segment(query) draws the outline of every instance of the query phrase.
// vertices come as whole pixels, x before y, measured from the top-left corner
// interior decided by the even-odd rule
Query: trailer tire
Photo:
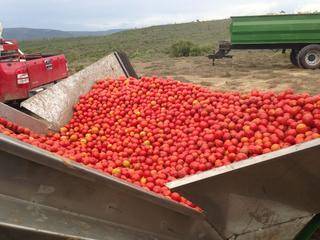
[[[290,57],[291,63],[295,66],[299,67],[298,58],[299,50],[297,49],[292,49],[290,55]]]
[[[320,68],[320,45],[318,44],[311,44],[313,45],[309,45],[301,49],[298,55],[298,64],[302,67],[306,69],[316,69]]]

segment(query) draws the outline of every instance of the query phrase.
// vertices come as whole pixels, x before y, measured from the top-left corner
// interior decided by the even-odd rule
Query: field
[[[313,94],[318,94],[320,87],[320,70],[306,70],[297,68],[290,63],[288,54],[276,53],[269,51],[234,51],[234,59],[217,60],[214,67],[206,57],[171,58],[167,58],[156,60],[151,62],[138,60],[133,60],[135,68],[139,74],[144,75],[172,76],[183,81],[192,82],[206,86],[213,90],[234,91],[239,91],[246,92],[252,89],[280,91],[286,89],[291,88],[299,92],[307,92]]]
[[[167,57],[170,46],[180,40],[187,40],[192,42],[201,46],[206,46],[213,48],[219,40],[229,39],[228,26],[228,20],[215,20],[217,21],[196,22],[181,24],[175,24],[137,29],[121,32],[106,36],[96,37],[87,37],[60,39],[42,40],[38,40],[21,42],[21,49],[28,53],[34,52],[53,53],[64,53],[67,57],[69,62],[69,66],[72,72],[77,71],[115,50],[123,50],[134,60],[152,61]]]
[[[171,58],[168,54],[170,46],[180,40],[188,40],[200,46],[207,46],[213,49],[219,40],[229,40],[229,34],[228,30],[229,20],[215,20],[217,21],[197,22],[159,26],[130,30],[101,37],[87,37],[63,39],[30,41],[21,43],[22,49],[29,52],[65,53],[68,59],[71,73],[81,70],[93,62],[115,50],[123,50],[129,55],[139,75],[150,75],[173,76],[179,80],[193,82],[209,87],[215,90],[249,91],[251,89],[273,90],[278,91],[289,88],[300,92],[319,93],[320,81],[319,75],[320,70],[312,71],[299,69],[291,65],[288,53],[284,55],[279,52],[265,51],[247,51],[233,52],[235,58],[231,59],[218,60],[214,67],[206,57]]]

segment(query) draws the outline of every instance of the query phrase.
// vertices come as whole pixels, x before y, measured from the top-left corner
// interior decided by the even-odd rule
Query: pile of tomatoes
[[[188,83],[183,83],[169,79],[143,77],[139,80],[131,78],[109,79],[98,81],[89,93],[81,97],[74,109],[73,117],[67,125],[61,128],[59,133],[51,133],[45,136],[33,133],[29,130],[0,119],[0,131],[5,134],[68,158],[142,187],[191,207],[195,207],[192,203],[177,193],[172,192],[164,185],[168,182],[187,176],[281,149],[292,145],[319,138],[320,128],[320,96],[311,96],[307,94],[295,94],[290,90],[280,93],[252,91],[251,93],[241,94],[237,92],[216,92]]]

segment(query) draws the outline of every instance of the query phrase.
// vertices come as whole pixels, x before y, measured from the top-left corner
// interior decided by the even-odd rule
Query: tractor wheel
[[[320,45],[316,44],[311,44],[313,45],[309,45],[301,49],[298,55],[298,64],[302,66],[303,68],[308,69],[316,69],[320,68]]]
[[[299,67],[298,60],[298,58],[297,60],[298,56],[299,50],[295,49],[292,49],[290,55],[290,57],[291,63],[295,66]]]

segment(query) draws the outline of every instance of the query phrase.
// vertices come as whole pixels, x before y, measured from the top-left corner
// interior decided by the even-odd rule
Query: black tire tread
[[[290,55],[290,59],[292,64],[295,66],[299,67],[298,61],[297,56],[298,58],[299,50],[297,49],[292,49]]]
[[[320,63],[315,67],[309,66],[305,61],[305,57],[307,53],[311,50],[316,50],[320,52],[320,44],[311,44],[306,46],[300,50],[297,58],[298,60],[298,64],[302,67],[306,69],[315,69],[320,68]]]

